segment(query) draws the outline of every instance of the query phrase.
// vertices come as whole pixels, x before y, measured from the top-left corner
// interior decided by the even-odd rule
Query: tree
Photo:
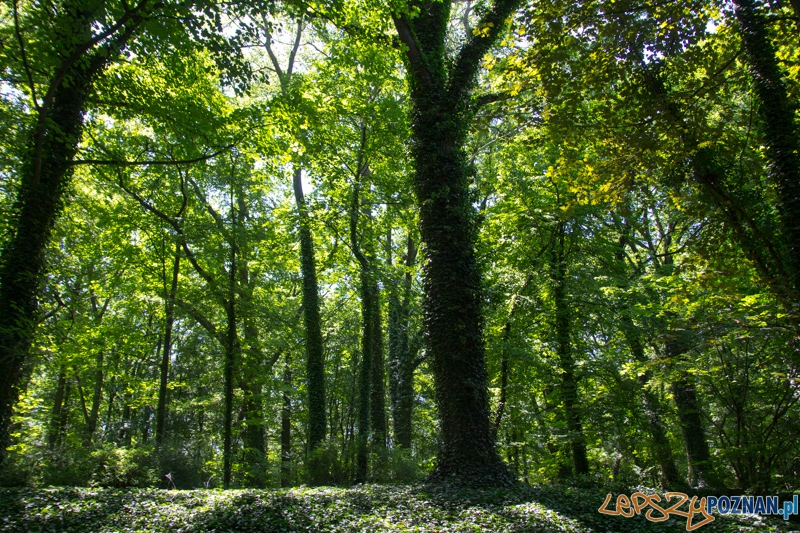
[[[24,92],[33,111],[26,134],[26,147],[19,171],[19,184],[14,203],[10,233],[0,248],[0,360],[3,376],[0,382],[0,450],[5,450],[8,440],[8,427],[14,404],[30,370],[28,351],[37,319],[37,290],[45,265],[44,253],[73,171],[72,159],[77,152],[83,129],[83,117],[96,80],[110,64],[118,60],[123,50],[146,24],[156,34],[176,35],[181,25],[200,33],[206,15],[214,12],[214,4],[203,4],[193,13],[194,6],[177,3],[142,1],[131,6],[127,3],[95,5],[70,0],[59,5],[57,9],[32,5],[23,11],[17,1],[12,4],[13,25],[4,29],[14,37],[16,48],[4,53],[3,62],[14,74],[19,89]],[[166,49],[171,44],[168,37],[159,43]],[[148,45],[160,46],[156,39]],[[0,464],[5,452],[0,451]]]
[[[435,478],[469,484],[506,483],[510,478],[497,454],[489,417],[481,303],[481,277],[474,254],[476,234],[475,216],[469,193],[469,161],[464,150],[467,134],[476,106],[472,93],[482,59],[499,35],[505,21],[519,4],[518,0],[498,0],[480,12],[480,20],[451,59],[448,54],[446,41],[452,2],[409,2],[403,10],[392,14],[397,34],[404,47],[412,105],[412,155],[415,167],[414,187],[420,211],[420,229],[425,248],[424,286],[426,342],[433,362],[441,436],[441,448],[437,457]]]

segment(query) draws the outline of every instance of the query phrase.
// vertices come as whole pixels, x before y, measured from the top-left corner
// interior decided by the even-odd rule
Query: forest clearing
[[[800,467],[800,3],[796,1],[470,0],[234,0],[9,0],[0,11],[0,531],[788,531],[797,526]],[[687,507],[665,507],[681,494]]]

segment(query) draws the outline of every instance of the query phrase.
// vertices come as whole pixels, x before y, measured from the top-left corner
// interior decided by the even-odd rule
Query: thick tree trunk
[[[793,289],[797,292],[800,288],[800,132],[795,117],[796,103],[789,98],[775,52],[769,37],[764,17],[757,8],[754,0],[734,0],[735,12],[759,104],[767,156],[770,162],[769,173],[778,190],[779,208],[788,255],[789,273]]]
[[[589,473],[589,465],[586,453],[586,444],[582,426],[578,385],[578,380],[575,376],[576,367],[571,344],[571,315],[567,298],[566,275],[566,259],[564,253],[564,224],[560,223],[557,232],[556,238],[551,251],[551,274],[554,287],[555,315],[555,333],[557,341],[561,383],[560,397],[565,412],[574,474],[579,475],[585,475]]]
[[[84,104],[91,89],[94,76],[102,67],[105,62],[92,58],[85,62],[78,62],[70,68],[64,78],[55,88],[51,105],[40,110],[37,123],[29,134],[28,158],[20,171],[20,185],[14,205],[11,224],[12,232],[0,251],[0,464],[2,464],[9,439],[8,430],[14,405],[27,380],[30,364],[28,352],[36,321],[38,285],[45,266],[45,251],[53,225],[62,206],[62,197],[72,173],[71,161],[76,153],[82,130]]]
[[[478,24],[481,30],[468,37],[450,61],[448,57],[447,39],[451,2],[424,1],[420,6],[419,16],[413,17],[400,13],[394,15],[395,29],[404,46],[412,104],[412,153],[415,167],[414,186],[419,208],[421,236],[427,248],[424,272],[426,345],[431,355],[440,424],[440,447],[433,479],[445,479],[470,485],[508,483],[513,478],[497,454],[490,422],[483,331],[481,275],[476,261],[474,246],[477,234],[475,215],[469,192],[470,166],[464,148],[473,113],[471,93],[482,59],[497,38],[507,18],[519,4],[518,0],[497,0],[486,7]]]
[[[172,335],[174,320],[174,300],[176,296],[179,276],[181,245],[176,244],[171,283],[169,291],[165,296],[165,330],[162,351],[162,356],[159,369],[160,373],[159,393],[156,414],[156,446],[160,448],[164,444],[166,433],[166,422],[169,368],[171,355]]]
[[[440,422],[441,442],[434,478],[448,479],[452,477],[469,484],[504,482],[509,476],[497,454],[490,424],[481,303],[481,278],[476,261],[473,245],[476,235],[473,207],[469,200],[466,157],[461,149],[462,139],[454,136],[452,120],[456,113],[442,106],[441,100],[432,96],[426,98],[416,97],[417,119],[414,124],[416,175],[416,191],[420,208],[421,234],[426,246],[426,261],[424,269],[426,343],[432,355],[435,387]]]

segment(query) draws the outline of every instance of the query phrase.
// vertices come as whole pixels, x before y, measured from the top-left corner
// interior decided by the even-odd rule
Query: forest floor
[[[647,521],[644,510],[631,518],[604,515],[598,512],[608,491],[602,488],[578,488],[563,486],[527,487],[488,490],[462,489],[422,485],[403,486],[364,485],[353,488],[297,488],[282,490],[196,490],[57,488],[43,489],[19,488],[0,489],[0,531],[25,533],[64,532],[168,532],[173,533],[370,532],[511,532],[650,533],[687,531],[686,517],[674,516],[660,523]],[[800,523],[782,521],[781,517],[723,516],[714,514],[715,520],[697,529],[703,532],[784,532],[800,530]],[[704,518],[698,513],[693,519],[695,525]],[[614,509],[615,493],[609,506]],[[641,490],[648,495],[655,491]]]

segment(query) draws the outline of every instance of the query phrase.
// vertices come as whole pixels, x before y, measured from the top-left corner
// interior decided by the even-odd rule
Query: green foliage
[[[57,527],[59,531],[118,532],[150,531],[155,532],[179,531],[186,533],[220,530],[236,533],[314,531],[334,533],[359,533],[365,531],[427,532],[538,531],[573,533],[588,533],[592,531],[661,532],[685,532],[685,521],[673,518],[658,525],[639,516],[634,518],[610,517],[598,513],[607,491],[598,489],[557,486],[540,488],[524,487],[500,490],[468,490],[443,487],[365,485],[354,489],[319,488],[272,491],[173,491],[90,489],[1,489],[0,494],[0,519],[9,533],[40,533]],[[715,515],[715,521],[701,528],[710,533],[758,531],[767,532],[789,531],[792,527],[780,519]],[[620,486],[620,491],[628,493],[631,489]],[[639,487],[649,494],[653,490]]]
[[[143,447],[129,448],[121,448],[108,443],[91,453],[91,460],[94,464],[93,471],[89,482],[90,486],[115,488],[146,487],[154,485],[157,479],[153,449]]]

